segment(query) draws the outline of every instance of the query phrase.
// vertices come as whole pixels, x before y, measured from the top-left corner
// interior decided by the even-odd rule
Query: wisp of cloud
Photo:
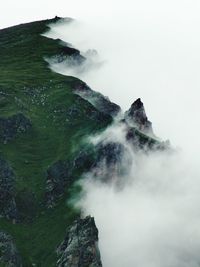
[[[96,136],[90,140],[97,143],[101,141],[107,142],[118,141],[129,149],[130,160],[125,156],[124,165],[128,170],[126,175],[118,177],[108,184],[93,179],[93,173],[86,174],[87,179],[83,179],[82,184],[84,196],[77,205],[82,208],[84,214],[90,214],[94,216],[99,230],[100,244],[103,266],[108,267],[196,267],[200,266],[200,184],[199,155],[200,144],[198,140],[200,135],[199,108],[199,94],[200,81],[198,71],[200,63],[200,46],[199,30],[200,20],[198,12],[199,4],[196,0],[188,1],[171,0],[166,3],[156,0],[150,2],[146,0],[136,1],[127,0],[104,2],[90,15],[91,0],[85,2],[87,9],[77,13],[77,20],[70,24],[64,23],[51,26],[51,31],[45,35],[52,38],[59,38],[77,48],[87,59],[83,66],[74,66],[71,61],[59,64],[55,61],[50,62],[53,70],[66,75],[73,75],[85,81],[93,89],[99,91],[121,106],[126,110],[137,97],[143,98],[148,115],[153,122],[155,133],[162,138],[169,138],[174,146],[181,147],[171,154],[167,151],[147,153],[138,152],[131,148],[125,139],[123,129],[117,128],[115,124],[100,136]],[[117,190],[115,182],[122,178],[125,182],[124,187]],[[102,169],[102,173],[107,170]]]
[[[125,166],[129,171],[124,175],[116,177],[112,177],[112,183],[108,183],[102,182],[94,177],[92,172],[87,174],[84,178],[81,183],[83,190],[83,197],[76,205],[82,209],[84,215],[91,214],[94,216],[100,233],[100,249],[102,257],[103,266],[108,267],[112,266],[121,267],[125,266],[129,267],[136,266],[145,267],[149,266],[156,267],[180,267],[187,266],[194,267],[199,266],[200,262],[199,249],[200,251],[200,198],[199,194],[200,178],[200,173],[197,165],[193,162],[189,162],[185,159],[183,154],[178,151],[171,152],[167,151],[157,151],[146,153],[132,149],[125,139],[123,128],[113,125],[99,136],[96,136],[91,139],[93,144],[115,142],[119,142],[129,148],[128,155],[124,155],[123,169]],[[105,166],[102,165],[101,176],[108,171]],[[125,186],[118,188],[119,180]],[[126,159],[131,156],[131,160]]]

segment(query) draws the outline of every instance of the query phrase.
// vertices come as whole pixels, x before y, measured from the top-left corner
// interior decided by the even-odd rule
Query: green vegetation
[[[53,40],[42,36],[41,34],[48,30],[48,23],[56,22],[56,19],[20,25],[5,29],[0,31],[0,117],[6,117],[21,112],[31,120],[33,126],[31,130],[24,134],[20,134],[13,140],[6,144],[0,144],[0,154],[10,163],[14,170],[17,177],[16,190],[17,200],[21,207],[24,213],[28,212],[28,207],[23,207],[23,200],[30,204],[29,216],[35,214],[32,221],[15,224],[5,219],[0,219],[0,229],[6,231],[13,236],[19,251],[22,256],[24,266],[28,267],[33,265],[45,267],[55,266],[56,258],[55,250],[57,245],[63,240],[65,233],[67,227],[77,215],[77,211],[74,210],[66,204],[66,200],[69,195],[69,191],[59,202],[55,208],[47,210],[44,204],[44,196],[46,176],[46,171],[50,165],[60,159],[69,159],[74,151],[78,149],[82,139],[91,133],[106,127],[112,120],[107,116],[101,124],[92,116],[98,112],[92,105],[78,96],[73,94],[73,87],[80,81],[72,77],[63,76],[52,72],[43,58],[53,56],[63,53],[59,40]],[[74,107],[78,107],[78,111],[72,112]],[[31,193],[35,196],[31,203]],[[24,198],[21,196],[23,191]]]

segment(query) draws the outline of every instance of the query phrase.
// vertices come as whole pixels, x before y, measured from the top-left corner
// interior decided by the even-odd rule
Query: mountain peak
[[[146,114],[143,102],[142,103],[141,98],[139,98],[135,101],[134,101],[129,110],[125,112],[125,118],[128,123],[133,126],[137,128],[141,131],[147,134],[153,135],[152,124],[148,119]]]

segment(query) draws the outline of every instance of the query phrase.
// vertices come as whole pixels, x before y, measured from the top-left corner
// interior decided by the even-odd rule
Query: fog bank
[[[141,97],[144,102],[149,118],[153,121],[155,132],[164,139],[168,138],[176,145],[186,148],[191,152],[191,141],[198,139],[200,128],[198,117],[199,109],[198,105],[200,81],[198,73],[200,58],[199,46],[200,42],[199,28],[200,20],[198,12],[200,4],[196,1],[169,1],[165,3],[161,1],[150,1],[144,0],[139,2],[126,0],[122,2],[103,1],[95,8],[91,1],[84,2],[84,8],[81,3],[72,13],[77,21],[68,27],[67,24],[52,27],[52,31],[48,35],[55,38],[60,38],[70,43],[84,53],[89,49],[95,49],[98,53],[98,62],[105,62],[96,72],[78,73],[79,77],[88,83],[90,87],[107,95],[124,109],[127,109],[136,98]],[[61,69],[61,73],[69,74],[68,69]]]
[[[136,266],[143,267],[196,267],[200,265],[200,257],[199,253],[200,247],[200,197],[199,193],[200,183],[200,175],[199,166],[194,162],[188,161],[181,152],[177,151],[173,153],[166,152],[153,152],[148,154],[131,150],[130,146],[125,140],[123,129],[114,125],[101,135],[92,139],[93,143],[106,142],[119,142],[129,148],[129,156],[132,160],[127,160],[127,155],[124,155],[123,167],[126,167],[128,171],[126,175],[112,177],[112,183],[108,183],[102,182],[93,177],[93,173],[88,173],[85,178],[81,183],[83,190],[83,197],[76,205],[83,210],[83,215],[92,214],[94,217],[99,230],[99,244],[102,257],[103,266],[128,267]],[[107,168],[102,166],[101,177],[105,171],[106,177]],[[118,187],[119,181],[126,186],[122,188]]]
[[[49,37],[62,39],[81,51],[82,55],[86,56],[87,60],[84,65],[75,67],[65,62],[61,65],[51,61],[52,70],[67,75],[73,75],[85,81],[93,89],[101,92],[126,110],[136,98],[141,97],[144,103],[148,117],[153,123],[154,132],[163,139],[170,139],[172,145],[180,147],[175,153],[159,152],[147,154],[131,151],[131,161],[127,162],[128,174],[124,177],[113,177],[114,182],[124,178],[126,186],[121,190],[116,190],[115,184],[109,185],[92,179],[93,173],[87,174],[87,178],[82,182],[84,197],[77,205],[83,209],[85,215],[90,214],[94,216],[99,230],[100,238],[100,248],[104,267],[148,267],[195,267],[200,266],[200,200],[199,193],[200,183],[199,154],[200,144],[199,97],[200,79],[198,74],[200,65],[200,39],[199,30],[200,22],[199,11],[200,3],[196,1],[181,1],[177,0],[165,2],[156,0],[150,2],[146,0],[139,1],[102,1],[98,4],[91,1],[86,1],[74,11],[75,23],[51,25],[51,31],[45,34]],[[128,146],[122,132],[118,131],[114,126],[95,140],[101,140],[105,138],[114,141],[118,140],[121,144]],[[102,168],[102,173],[107,170]]]

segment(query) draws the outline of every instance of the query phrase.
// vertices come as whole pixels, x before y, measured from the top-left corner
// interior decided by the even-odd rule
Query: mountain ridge
[[[22,259],[21,266],[56,266],[57,262],[56,248],[64,238],[66,229],[70,229],[73,222],[79,218],[81,212],[65,202],[72,197],[76,197],[81,188],[73,188],[73,183],[79,179],[83,173],[89,171],[98,165],[102,158],[111,158],[108,164],[118,164],[119,159],[117,153],[121,154],[121,147],[117,144],[93,146],[85,144],[83,140],[92,134],[100,133],[113,123],[115,117],[120,111],[120,107],[103,96],[89,88],[85,83],[74,77],[64,76],[51,71],[48,64],[43,58],[47,57],[60,56],[60,59],[73,56],[80,60],[80,52],[73,48],[63,46],[60,41],[47,38],[42,35],[48,28],[49,23],[55,23],[62,18],[55,17],[54,19],[39,21],[7,28],[0,31],[0,150],[0,155],[5,163],[1,165],[0,178],[3,182],[0,186],[0,192],[5,190],[2,185],[8,185],[9,175],[2,175],[8,168],[13,182],[5,197],[0,200],[0,230],[12,237]],[[155,149],[165,149],[165,144],[143,133],[138,129],[130,126],[125,120],[119,121],[127,127],[127,138],[135,147]],[[11,218],[2,211],[1,206],[5,207],[10,201],[16,205],[16,216]],[[20,115],[20,120],[15,119]],[[0,239],[0,251],[2,245]],[[3,262],[9,266],[9,262]],[[2,259],[4,258],[0,256],[0,263]]]

